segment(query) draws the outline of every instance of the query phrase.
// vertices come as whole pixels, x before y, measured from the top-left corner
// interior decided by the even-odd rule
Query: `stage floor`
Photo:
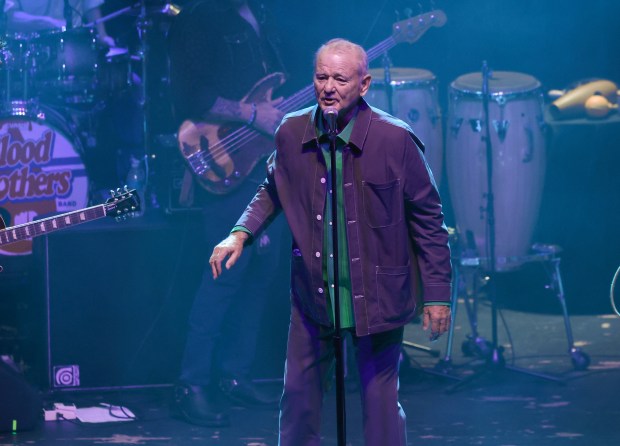
[[[564,384],[499,367],[450,393],[450,387],[458,381],[428,373],[446,354],[446,339],[431,345],[441,353],[438,358],[415,348],[405,347],[405,360],[401,374],[401,401],[408,418],[408,445],[433,445],[542,446],[551,445],[592,446],[620,444],[620,341],[620,318],[613,315],[572,315],[571,320],[576,345],[589,355],[591,363],[586,371],[575,370],[567,350],[566,332],[561,314],[545,314],[504,309],[500,314],[498,336],[507,364],[561,378]],[[79,408],[106,403],[126,406],[138,416],[134,421],[103,424],[77,424],[69,421],[43,422],[34,431],[0,434],[0,446],[129,444],[134,445],[190,445],[199,444],[271,446],[277,444],[277,410],[232,408],[230,427],[215,429],[192,426],[171,417],[168,406],[171,387],[113,391],[59,393],[45,396],[48,402],[75,403]],[[483,363],[479,355],[465,356],[460,346],[471,331],[463,304],[458,306],[451,374],[464,378]],[[359,398],[350,388],[347,394],[347,445],[363,445]],[[333,390],[325,396],[323,445],[336,445],[335,394]],[[479,308],[479,332],[488,340],[491,335],[489,306],[483,302]],[[428,346],[419,324],[410,324],[406,329],[406,341]],[[280,386],[279,381],[260,385]]]

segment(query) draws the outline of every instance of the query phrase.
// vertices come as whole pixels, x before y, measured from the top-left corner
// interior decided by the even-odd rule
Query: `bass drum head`
[[[383,68],[368,70],[372,77],[371,86],[365,98],[370,105],[391,113],[411,126],[414,132],[425,145],[425,156],[438,186],[441,184],[443,167],[443,134],[440,110],[438,100],[436,76],[428,70],[416,68],[403,68],[395,67],[390,69],[391,111],[385,84],[385,72]]]
[[[30,111],[29,116],[0,115],[0,213],[5,221],[7,227],[23,224],[47,216],[82,209],[88,205],[88,180],[86,170],[80,155],[82,151],[78,138],[70,132],[66,119],[56,111],[44,106],[37,106],[37,111]],[[0,246],[0,254],[11,255],[26,255],[32,253],[32,244],[31,239]]]

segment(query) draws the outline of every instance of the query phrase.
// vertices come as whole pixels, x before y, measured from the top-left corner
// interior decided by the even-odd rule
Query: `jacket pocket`
[[[416,304],[411,292],[411,283],[410,270],[409,266],[388,267],[384,266],[376,266],[377,297],[380,311],[385,322],[402,320],[406,319],[415,309]]]
[[[380,228],[394,225],[400,222],[402,218],[403,200],[401,194],[400,180],[396,179],[387,183],[379,184],[363,181],[363,191],[364,211],[368,225],[373,228]]]

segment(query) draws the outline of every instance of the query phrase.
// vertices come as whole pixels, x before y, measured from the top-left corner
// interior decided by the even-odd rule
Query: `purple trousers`
[[[320,445],[321,410],[327,385],[332,376],[334,359],[332,338],[325,328],[311,321],[292,304],[287,347],[283,395],[280,403],[279,446],[303,446]],[[398,370],[404,328],[400,328],[386,332],[362,337],[353,336],[353,340],[360,380],[360,389],[362,406],[365,446],[406,446],[406,416],[398,401]]]

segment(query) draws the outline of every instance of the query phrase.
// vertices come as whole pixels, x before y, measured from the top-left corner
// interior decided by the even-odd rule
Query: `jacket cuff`
[[[451,300],[452,290],[452,285],[449,283],[445,284],[436,284],[424,285],[424,303],[439,303],[444,302],[450,304]]]

